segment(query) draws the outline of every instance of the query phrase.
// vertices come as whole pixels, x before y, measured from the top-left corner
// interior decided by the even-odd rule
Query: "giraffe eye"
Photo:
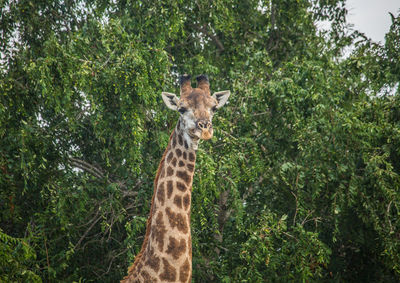
[[[182,107],[180,109],[179,107],[178,113],[179,111],[182,115],[183,114],[188,110],[186,108]]]

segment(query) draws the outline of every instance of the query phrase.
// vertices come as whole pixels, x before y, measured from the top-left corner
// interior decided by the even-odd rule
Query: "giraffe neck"
[[[171,136],[168,146],[160,162],[156,178],[154,182],[154,192],[150,214],[147,224],[146,236],[141,250],[134,263],[129,270],[124,282],[190,282],[192,270],[192,249],[190,225],[191,193],[196,155],[197,141],[191,141],[189,136],[184,134],[182,129],[180,120]]]

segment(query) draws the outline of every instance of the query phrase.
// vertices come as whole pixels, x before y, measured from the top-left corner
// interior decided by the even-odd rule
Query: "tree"
[[[375,44],[357,32],[349,33],[346,26],[344,1],[219,1],[176,1],[68,1],[61,5],[57,2],[6,1],[1,6],[0,154],[0,256],[2,281],[68,281],[89,280],[107,282],[122,278],[141,245],[150,204],[154,174],[177,117],[162,106],[160,92],[176,90],[178,74],[209,74],[212,89],[230,89],[232,93],[229,104],[214,120],[216,131],[213,141],[201,144],[198,153],[192,203],[193,265],[193,282],[331,281],[398,281],[400,276],[399,239],[400,224],[398,217],[400,203],[399,132],[399,78],[398,61],[399,15],[394,16],[384,45]],[[329,20],[333,28],[325,33],[317,29],[318,21]],[[356,47],[348,57],[341,56],[342,49],[351,44]]]

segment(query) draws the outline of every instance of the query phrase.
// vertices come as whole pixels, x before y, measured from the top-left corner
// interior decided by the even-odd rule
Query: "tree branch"
[[[104,179],[105,177],[102,171],[103,170],[101,170],[95,166],[88,163],[82,160],[75,158],[71,157],[70,156],[69,161],[71,165],[87,172],[99,179]]]
[[[97,218],[96,220],[92,222],[92,223],[81,237],[77,243],[74,247],[74,250],[78,250],[77,249],[90,231],[95,225],[102,217],[102,215],[99,216],[101,217],[98,217],[97,216],[99,215],[100,209],[97,209],[97,211],[94,217],[95,219],[97,217]]]
[[[223,232],[225,224],[229,217],[232,211],[232,209],[228,208],[227,202],[228,202],[229,193],[229,189],[220,194],[219,201],[217,221],[218,221],[218,233],[215,233],[215,239],[220,243],[222,243],[223,237]],[[219,253],[219,248],[216,248],[216,251],[218,255]]]
[[[103,170],[94,165],[80,159],[72,157],[69,157],[69,162],[71,166],[78,168],[90,174],[99,179],[106,179],[106,176]],[[108,184],[115,183],[122,189],[122,196],[125,197],[130,197],[135,196],[139,193],[136,191],[131,191],[136,188],[143,183],[141,180],[138,180],[134,186],[128,190],[128,188],[124,181],[118,180],[111,178],[107,178],[107,182]]]
[[[199,27],[198,26],[198,31],[199,30],[207,36],[211,38],[217,46],[220,52],[221,50],[221,52],[225,50],[224,46],[218,37],[218,36],[213,34],[209,32],[206,25],[204,25]]]

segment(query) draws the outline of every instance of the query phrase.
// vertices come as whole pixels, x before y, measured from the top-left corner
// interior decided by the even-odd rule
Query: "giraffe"
[[[227,101],[230,95],[230,91],[221,91],[210,95],[209,79],[205,74],[197,77],[197,88],[192,88],[190,75],[183,75],[180,79],[180,99],[174,93],[162,92],[162,98],[167,107],[180,113],[180,117],[170,137],[168,145],[160,161],[154,182],[154,191],[144,239],[141,250],[128,270],[128,275],[120,282],[191,282],[192,268],[192,247],[190,225],[191,197],[192,186],[196,157],[196,152],[200,139],[205,140],[211,139],[213,135],[212,118],[217,109],[223,106]]]

